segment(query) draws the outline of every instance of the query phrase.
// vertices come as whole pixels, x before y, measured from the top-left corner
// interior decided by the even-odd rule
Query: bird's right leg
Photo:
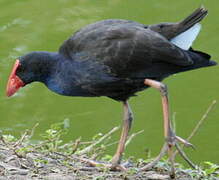
[[[164,136],[166,141],[160,153],[156,159],[141,169],[144,170],[148,169],[152,167],[153,167],[166,152],[167,150],[171,164],[171,173],[174,177],[174,159],[173,148],[175,145],[177,149],[180,153],[180,155],[187,161],[186,156],[180,152],[181,151],[178,147],[177,142],[180,142],[187,146],[191,146],[193,145],[180,137],[175,135],[175,133],[172,129],[171,126],[171,122],[169,118],[169,110],[168,93],[166,85],[163,84],[163,83],[153,80],[149,79],[145,79],[144,84],[145,82],[145,85],[152,87],[159,90],[161,94],[163,111],[164,127]]]

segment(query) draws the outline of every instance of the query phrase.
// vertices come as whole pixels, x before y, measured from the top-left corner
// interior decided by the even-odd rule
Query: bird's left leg
[[[193,145],[180,137],[175,135],[175,133],[172,129],[171,127],[171,123],[169,117],[169,111],[168,94],[167,87],[163,83],[153,80],[149,79],[145,79],[144,84],[151,87],[155,88],[159,90],[161,94],[163,111],[164,127],[164,135],[166,142],[159,156],[160,158],[162,153],[162,156],[167,149],[169,157],[171,164],[171,171],[174,176],[174,162],[173,147],[176,146],[177,142],[180,142],[187,146],[191,146]],[[148,169],[145,167],[141,168],[144,169]],[[186,158],[182,155],[184,159]],[[153,164],[153,163],[154,162],[150,163]],[[148,165],[147,167],[149,167]]]
[[[112,167],[110,168],[114,169],[119,165],[121,161],[122,155],[125,149],[125,145],[128,135],[129,131],[131,128],[132,121],[133,119],[133,115],[130,107],[128,101],[125,101],[123,104],[124,111],[124,115],[122,131],[119,143],[117,149],[116,153],[115,154],[112,159]]]
[[[123,124],[122,131],[119,143],[118,142],[117,150],[115,154],[112,159],[111,163],[109,165],[108,163],[96,162],[96,161],[83,158],[80,159],[84,162],[90,163],[89,164],[92,166],[96,166],[100,165],[104,166],[113,170],[126,170],[126,168],[121,165],[120,164],[123,153],[125,149],[125,145],[131,125],[133,118],[132,112],[130,107],[128,101],[124,101],[123,103],[124,115],[123,120]]]

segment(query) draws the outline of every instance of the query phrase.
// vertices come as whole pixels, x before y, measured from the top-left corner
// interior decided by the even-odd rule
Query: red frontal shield
[[[19,88],[24,86],[25,85],[23,81],[16,75],[16,72],[18,68],[20,65],[20,63],[18,59],[17,59],[14,65],[11,73],[8,80],[6,93],[8,97],[12,96]]]

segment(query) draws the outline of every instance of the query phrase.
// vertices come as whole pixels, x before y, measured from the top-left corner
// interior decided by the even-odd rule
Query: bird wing
[[[144,27],[144,25],[138,23],[133,21],[128,20],[116,19],[109,19],[107,20],[99,21],[95,23],[86,26],[77,31],[68,39],[60,46],[59,51],[62,54],[66,56],[71,57],[75,55],[75,53],[77,53],[85,50],[91,44],[100,45],[102,44],[99,44],[102,38],[104,38],[110,29],[110,27],[115,28],[113,27],[120,26],[125,24],[129,24],[131,26],[140,26]],[[115,36],[115,35],[116,34],[112,35]]]
[[[187,66],[193,64],[192,60],[187,52],[179,48],[173,44],[160,34],[153,31],[149,29],[143,25],[132,21],[115,20],[111,20],[106,22],[102,21],[88,26],[79,31],[75,34],[62,45],[59,52],[64,55],[71,59],[78,60],[98,61],[98,62],[108,66],[112,72],[121,77],[128,77],[130,74],[144,71],[153,66],[154,63],[158,62],[162,62],[172,64],[179,66]]]

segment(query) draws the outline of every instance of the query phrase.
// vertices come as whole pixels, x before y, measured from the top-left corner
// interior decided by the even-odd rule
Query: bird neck
[[[44,83],[50,90],[56,93],[67,96],[94,96],[88,92],[81,87],[81,83],[86,82],[87,80],[87,76],[86,76],[89,70],[90,66],[87,62],[83,62],[72,59],[67,59],[61,55],[57,55],[59,56],[56,56],[57,60],[53,70],[45,80]]]
[[[58,63],[61,58],[59,54],[54,52],[37,52],[36,59],[38,59],[40,60],[36,63],[32,63],[32,71],[35,77],[35,80],[38,81],[45,83],[46,79],[55,71]]]

